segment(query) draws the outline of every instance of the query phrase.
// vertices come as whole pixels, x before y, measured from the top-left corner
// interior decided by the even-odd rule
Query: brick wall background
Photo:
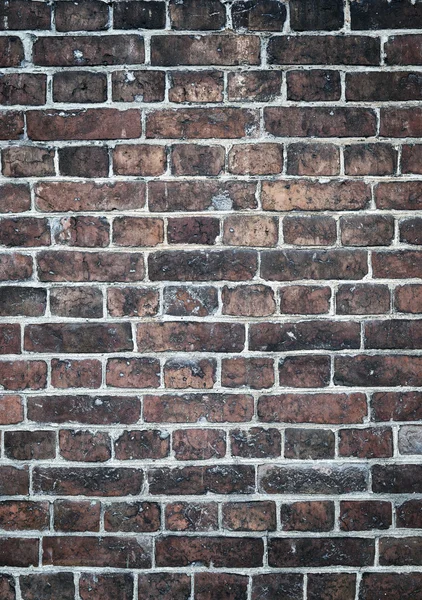
[[[406,0],[276,0],[62,1],[2,0],[0,10],[0,139],[1,154],[0,199],[0,387],[0,599],[9,600],[362,600],[422,599],[422,321],[421,242],[422,166],[422,2]]]

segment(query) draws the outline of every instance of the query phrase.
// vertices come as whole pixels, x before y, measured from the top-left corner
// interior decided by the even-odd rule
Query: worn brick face
[[[421,599],[422,393],[422,142],[422,3],[412,0],[11,0],[0,2],[0,454],[0,600],[342,600]]]

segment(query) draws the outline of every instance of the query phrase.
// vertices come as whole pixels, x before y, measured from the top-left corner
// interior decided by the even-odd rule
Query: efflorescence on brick
[[[422,282],[422,2],[410,0],[0,0],[0,600],[338,600],[422,599]]]

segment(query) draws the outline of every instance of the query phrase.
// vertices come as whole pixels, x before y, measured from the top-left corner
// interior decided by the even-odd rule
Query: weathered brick
[[[417,464],[405,464],[396,464],[374,465],[372,468],[372,488],[375,493],[403,494],[408,493],[420,493],[422,488],[422,472],[421,465]]]
[[[154,316],[158,311],[159,301],[159,295],[158,290],[152,288],[124,287],[112,287],[107,290],[107,306],[110,316],[117,317],[123,317],[125,316],[132,317]]]
[[[112,74],[112,99],[116,102],[158,102],[164,100],[165,86],[165,74],[160,71],[150,71],[134,70],[132,71],[117,71]],[[122,6],[122,2],[115,6]]]
[[[34,352],[90,353],[117,352],[127,350],[132,350],[133,346],[130,323],[112,323],[108,324],[94,323],[48,323],[27,325],[25,329],[25,339],[24,343],[25,349]]]
[[[222,108],[211,108],[207,109],[199,108],[174,109],[152,111],[147,115],[146,138],[165,138],[176,139],[181,138],[194,139],[215,138],[230,139],[248,137],[253,137],[257,129],[257,115],[253,110],[238,108],[226,107]]]
[[[106,382],[107,386],[126,388],[141,388],[156,387],[160,385],[160,366],[159,361],[153,358],[112,358],[107,361],[106,374]]]
[[[61,573],[33,574],[24,576],[20,578],[21,593],[24,600],[36,600],[39,598],[44,598],[48,600],[58,596],[63,600],[73,600],[75,592],[74,579],[73,573],[67,573],[63,572]]]
[[[393,452],[393,441],[391,429],[386,427],[380,427],[376,428],[354,429],[344,429],[339,431],[339,452],[340,456],[351,456],[359,458],[387,458],[392,456]]]
[[[312,175],[316,176],[335,175],[339,173],[340,167],[339,148],[332,144],[294,143],[288,145],[287,152],[287,173],[293,175]]]
[[[203,572],[195,574],[195,598],[198,600],[218,600],[224,596],[238,600],[246,600],[248,591],[248,577],[244,575],[213,572]]]
[[[277,245],[278,239],[278,221],[277,217],[267,216],[236,216],[228,216],[224,221],[223,242],[228,245],[241,246],[264,247],[273,247]]]
[[[33,396],[28,398],[28,420],[40,423],[48,422],[55,423],[77,423],[93,425],[131,424],[138,421],[140,414],[140,402],[137,397],[121,396],[91,396],[83,395],[66,395],[66,403],[63,402],[63,396]]]
[[[139,537],[135,538],[111,536],[99,538],[91,536],[57,536],[55,537],[44,537],[42,546],[43,550],[43,564],[57,566],[106,567],[110,567],[126,569],[141,568],[151,568],[151,548],[150,541]]]
[[[344,19],[342,0],[290,0],[290,20],[292,29],[297,31],[318,30],[337,30],[342,28]]]
[[[356,144],[347,146],[344,151],[345,173],[348,175],[358,176],[365,175],[391,175],[395,173],[397,166],[397,150],[390,145],[386,144]]]
[[[422,218],[416,218],[401,220],[399,225],[400,229],[400,241],[410,244],[417,245],[422,245],[422,237],[421,233],[422,223]]]
[[[19,67],[24,58],[24,50],[22,42],[20,38],[16,36],[2,36],[0,39],[0,65],[2,68],[7,67]],[[3,4],[0,10],[4,10],[5,4]]]
[[[214,245],[218,236],[220,235],[220,222],[218,218],[200,217],[185,217],[183,218],[169,218],[167,228],[167,239],[170,244],[187,244],[210,245]]]
[[[228,159],[228,163],[229,171],[234,174],[249,175],[267,175],[281,173],[283,166],[283,146],[276,144],[250,144],[240,145],[233,146],[229,152]]]
[[[327,459],[333,459],[335,451],[335,438],[334,434],[331,430],[313,429],[288,429],[285,430],[285,445],[284,454],[286,458],[306,460]]]
[[[24,128],[23,113],[19,112],[13,112],[10,111],[6,112],[0,112],[0,140],[16,140],[20,139],[24,132]]]
[[[382,0],[366,0],[363,2],[353,2],[351,6],[351,25],[352,29],[364,30],[381,29],[386,29],[393,25],[395,29],[403,29],[414,28],[416,24],[420,24],[422,19],[422,7],[418,4],[414,4],[409,0],[393,0],[386,5]]]
[[[230,315],[253,316],[266,316],[274,313],[276,306],[273,291],[269,287],[258,284],[256,285],[231,287],[225,286],[222,291],[223,313]]]
[[[133,575],[124,573],[120,574],[115,573],[107,574],[103,574],[82,573],[79,582],[79,594],[82,600],[130,600],[133,596]]]
[[[274,384],[274,366],[272,358],[251,358],[237,357],[235,358],[226,358],[222,360],[221,371],[221,381],[223,386],[231,388],[238,388],[243,387],[255,389],[271,388]]]
[[[106,531],[144,532],[150,532],[157,531],[160,527],[160,508],[158,504],[148,502],[126,503],[115,503],[107,505],[104,516],[104,526]]]
[[[209,36],[197,35],[183,35],[151,36],[151,64],[162,66],[193,65],[233,66],[238,65],[257,65],[260,61],[260,39],[256,36],[235,35],[227,34],[223,35],[218,34]]]
[[[272,538],[269,544],[268,557],[270,566],[277,567],[301,567],[305,566],[314,567],[339,566],[364,566],[373,564],[375,550],[373,540],[366,538],[355,538],[338,537],[334,538]]]
[[[356,210],[365,208],[370,200],[370,189],[365,183],[358,181],[328,181],[323,183],[306,180],[280,180],[263,182],[262,191],[262,202],[264,210],[277,211],[287,211],[298,210],[311,211],[334,210]]]
[[[342,356],[335,358],[335,366],[334,381],[336,385],[381,387],[383,386],[420,385],[422,381],[422,375],[421,371],[422,363],[421,357],[409,355],[371,355],[364,354],[357,356]]]
[[[2,173],[7,177],[41,177],[55,174],[54,163],[54,152],[52,149],[30,146],[20,146],[7,148],[2,150]]]
[[[49,528],[49,504],[46,502],[20,501],[5,501],[0,503],[0,522],[1,528],[10,531],[33,530],[45,530]]]
[[[368,484],[368,470],[364,465],[331,464],[328,470],[326,465],[304,466],[299,465],[291,466],[282,466],[264,465],[258,468],[259,488],[262,493],[273,494],[342,494],[367,490]],[[322,558],[325,552],[312,552],[311,555],[315,557],[317,561]]]
[[[66,460],[82,462],[103,462],[111,459],[111,446],[110,439],[107,433],[101,432],[93,433],[86,431],[60,430],[59,435],[59,449],[61,457]]]
[[[25,281],[31,277],[33,270],[31,256],[17,253],[11,254],[0,254],[0,281]]]
[[[269,42],[268,51],[269,64],[285,64],[290,65],[294,64],[341,65],[380,65],[380,42],[378,38],[374,37],[350,35],[342,35],[336,36],[332,35],[316,36],[301,35],[301,36],[290,35],[273,37]]]
[[[138,350],[142,352],[163,352],[168,351],[191,352],[240,352],[244,347],[245,335],[244,326],[240,324],[199,322],[167,322],[157,323],[142,323],[137,325],[137,332]]]
[[[391,510],[391,503],[382,501],[340,501],[340,513],[339,517],[340,523],[340,529],[347,531],[357,531],[377,529],[388,529],[391,525],[392,521]]]
[[[396,310],[400,312],[418,313],[422,313],[422,286],[417,284],[415,285],[404,285],[395,287],[394,295],[394,302]]]
[[[216,379],[216,364],[214,359],[202,359],[191,358],[187,359],[171,359],[165,362],[163,373],[164,375],[164,383],[166,388],[185,389],[191,388],[196,389],[209,389],[214,386]]]
[[[166,528],[171,531],[212,531],[218,529],[218,506],[216,503],[204,502],[175,502],[166,505],[165,514]]]
[[[421,88],[422,78],[420,74],[416,72],[401,71],[389,72],[381,72],[372,71],[365,73],[348,73],[346,76],[346,100],[351,101],[361,101],[365,102],[376,101],[399,101],[420,100],[422,97]]]
[[[184,0],[183,4],[175,0],[170,0],[169,9],[170,20],[172,29],[179,30],[216,30],[221,29],[225,26],[226,14],[224,5],[218,0]]]
[[[4,437],[5,451],[6,457],[18,460],[38,460],[55,458],[56,454],[56,436],[54,431],[6,431]]]
[[[236,29],[247,29],[253,31],[282,31],[286,17],[286,8],[283,3],[272,0],[241,0],[234,3],[232,7],[232,16],[233,24]]]
[[[270,531],[276,529],[276,507],[274,502],[268,501],[254,501],[250,502],[234,502],[223,504],[223,524],[225,528],[235,531]]]
[[[378,392],[372,395],[371,403],[372,419],[376,421],[417,421],[422,419],[422,403],[421,405],[422,396],[420,392],[414,391],[408,392]]]
[[[232,455],[236,457],[249,458],[275,458],[280,456],[281,452],[281,433],[276,429],[266,429],[259,427],[253,427],[247,430],[234,430],[230,432],[230,439]]]
[[[163,242],[164,236],[164,225],[162,219],[154,218],[122,217],[117,217],[113,223],[113,241],[115,245],[128,247],[151,246],[155,246]]]
[[[71,36],[41,37],[36,40],[33,47],[33,56],[34,64],[45,66],[84,66],[130,64],[144,63],[144,44],[143,39],[140,35],[110,36]]]
[[[33,140],[98,140],[138,138],[141,134],[141,123],[139,111],[135,109],[129,109],[125,111],[120,111],[114,108],[101,108],[97,109],[84,109],[66,112],[58,110],[38,111],[31,110],[26,113],[27,121],[28,137]],[[19,118],[16,117],[15,131],[20,134],[22,129]],[[1,134],[1,119],[0,121],[0,136]]]
[[[228,97],[230,101],[245,101],[264,102],[273,101],[281,96],[282,73],[275,71],[247,71],[240,73],[228,73]]]
[[[380,556],[379,561],[381,566],[408,566],[406,565],[420,566],[422,561],[421,554],[421,539],[418,535],[413,537],[399,538],[380,538]]]
[[[207,286],[182,286],[178,287],[172,286],[166,286],[164,289],[163,304],[163,313],[178,316],[186,316],[193,315],[201,317],[214,314],[218,307],[218,298],[216,288]]]
[[[352,573],[329,573],[319,574],[313,573],[308,575],[308,584],[307,586],[308,600],[354,600],[356,592],[356,575]]]
[[[20,30],[37,30],[50,29],[50,20],[51,6],[43,2],[35,1],[28,2],[25,0],[12,0],[2,4],[0,11],[0,18],[2,25],[1,29]]]
[[[59,531],[74,532],[93,531],[98,532],[100,525],[100,514],[101,506],[99,501],[89,501],[57,500],[54,503],[54,530]]]
[[[74,177],[107,177],[109,170],[109,165],[107,148],[98,146],[74,146],[66,148],[59,148],[59,168],[61,174]]]
[[[29,476],[28,467],[21,468],[17,468],[13,466],[5,465],[0,468],[0,488],[2,496],[23,495],[29,495]]]
[[[0,539],[1,543],[0,548],[0,566],[23,567],[38,566],[39,560],[39,539],[35,538],[3,537]]]
[[[0,577],[0,592],[4,600],[16,600],[15,587],[15,581],[12,575],[1,574]]]
[[[404,426],[400,427],[398,439],[399,452],[404,455],[409,454],[422,454],[422,438],[421,434],[422,432],[421,427],[415,426]]]
[[[17,395],[0,395],[0,425],[7,425],[16,424],[23,421],[23,409],[22,398]]]
[[[198,103],[211,102],[221,102],[223,99],[223,92],[224,86],[223,73],[220,71],[201,71],[195,72],[188,71],[184,72],[170,72],[170,78],[169,101],[177,103],[194,102]]]
[[[334,245],[337,238],[336,223],[333,218],[324,216],[294,217],[287,216],[283,220],[283,233],[285,243],[301,246],[325,246]]]
[[[160,1],[147,2],[138,0],[130,0],[132,1],[118,2],[115,4],[113,13],[114,17],[113,23],[115,28],[124,29],[160,29],[164,28],[166,19],[165,14],[165,4]]]
[[[422,346],[422,320],[393,319],[386,321],[369,321],[365,323],[365,347],[385,349],[392,348],[417,349]]]
[[[394,233],[394,219],[392,216],[376,215],[366,215],[364,216],[355,216],[341,217],[340,221],[341,237],[341,241],[344,246],[386,246],[392,244]]]
[[[406,108],[392,108],[381,108],[380,113],[381,117],[380,126],[380,135],[383,137],[397,137],[401,138],[412,137],[419,137],[422,133],[422,112],[418,107]]]
[[[224,170],[225,160],[225,149],[221,146],[209,146],[193,144],[177,144],[172,146],[171,153],[171,168],[174,175],[204,175],[217,176]]]
[[[422,39],[420,35],[405,35],[395,36],[389,37],[384,47],[385,56],[386,60],[386,64],[393,65],[421,65],[420,52]]]
[[[209,493],[224,494],[249,494],[255,492],[255,468],[250,465],[239,465],[225,464],[221,466],[217,465],[208,467],[193,466],[174,468],[163,467],[150,470],[148,477],[150,490],[152,494],[177,495],[201,495]]]
[[[341,93],[341,88],[340,75],[338,71],[322,70],[315,70],[288,71],[287,76],[287,99],[297,101],[307,101],[311,102],[320,101],[335,101],[340,99]]]
[[[336,310],[337,314],[347,315],[356,314],[381,314],[388,313],[390,308],[390,293],[388,287],[383,285],[359,284],[343,284],[338,287],[336,294]]]
[[[59,282],[68,281],[93,281],[132,282],[141,281],[144,277],[144,266],[142,253],[107,252],[77,252],[61,251],[43,251],[38,254],[38,272],[40,281],[55,281]]]
[[[103,297],[101,292],[98,288],[90,287],[57,287],[50,290],[50,309],[52,314],[56,316],[79,318],[101,318],[103,315]]]
[[[0,213],[12,213],[10,212],[20,213],[29,210],[31,203],[29,186],[22,184],[6,184],[0,186]]]
[[[288,504],[282,504],[280,510],[280,515],[281,529],[284,531],[312,531],[319,532],[332,530],[334,527],[334,506],[333,502],[327,501],[299,501]]]
[[[138,589],[140,596],[145,600],[154,600],[159,597],[163,600],[189,600],[191,593],[191,581],[190,576],[186,574],[170,573],[168,571],[160,573],[146,573],[139,575],[138,584]]]
[[[375,278],[389,278],[393,279],[408,278],[420,278],[422,270],[422,253],[416,251],[404,250],[405,251],[387,252],[374,252],[372,255],[373,274]]]
[[[144,396],[144,418],[146,422],[161,422],[194,423],[202,419],[206,422],[245,422],[251,419],[253,411],[253,396],[244,394],[191,394],[154,396],[148,395]]]
[[[271,251],[265,251],[261,253],[262,258],[261,265],[261,276],[265,279],[279,281],[291,281],[305,279],[313,280],[324,279],[362,279],[368,272],[366,251],[355,251],[339,249],[325,250],[301,250]]]
[[[283,286],[279,289],[280,305],[280,312],[283,314],[322,314],[329,312],[331,293],[330,287],[308,286],[293,286]]]
[[[302,600],[303,594],[303,578],[302,574],[282,573],[268,573],[257,575],[254,574],[252,580],[252,600],[283,600],[283,597],[290,597],[291,600]]]
[[[13,217],[7,217],[0,220],[0,245],[11,247],[33,247],[49,245],[51,241],[49,224],[47,219],[43,218],[23,217],[11,218]]]
[[[113,165],[114,173],[118,175],[131,175],[154,176],[158,176],[164,173],[166,166],[166,155],[164,146],[154,145],[117,145],[113,151]]]
[[[116,459],[121,460],[136,460],[165,458],[169,454],[170,442],[170,437],[168,432],[157,430],[141,430],[139,431],[134,430],[130,431],[125,431],[114,443]]]
[[[29,389],[37,390],[46,388],[47,382],[47,364],[43,361],[30,361],[22,360],[20,361],[0,361],[0,380],[4,390],[9,390],[13,391]]]
[[[59,496],[64,495],[75,495],[111,497],[139,494],[143,484],[143,472],[138,469],[99,467],[89,467],[85,468],[79,467],[66,468],[62,467],[36,467],[33,472],[35,493],[43,495]],[[76,554],[69,553],[69,560],[75,559]],[[91,538],[94,543],[96,538]],[[55,538],[58,543],[59,538]]]
[[[56,73],[53,78],[53,99],[55,102],[90,103],[97,103],[104,102],[107,98],[107,78],[105,74],[94,72],[90,73],[85,71],[77,72],[64,71],[60,73]]]
[[[224,458],[226,451],[226,433],[222,430],[200,429],[187,429],[183,430],[177,430],[173,432],[172,439],[172,446],[176,460],[203,460]]]
[[[108,246],[110,241],[110,226],[108,221],[105,217],[83,216],[76,216],[74,217],[63,217],[54,221],[53,226],[54,240],[56,244],[64,246],[86,247],[91,248]]]
[[[360,589],[360,600],[377,600],[382,593],[385,597],[403,596],[407,595],[415,600],[419,600],[422,596],[420,592],[421,588],[422,578],[421,574],[417,572],[403,573],[393,573],[384,572],[380,573],[364,573],[362,579]]]
[[[414,499],[405,501],[396,508],[396,526],[399,528],[421,528],[422,518],[421,504],[421,500]]]
[[[306,356],[287,356],[279,360],[279,383],[280,387],[294,387],[303,388],[324,387],[329,385],[330,379],[330,358],[327,356],[306,354]]]
[[[55,5],[55,22],[57,31],[94,31],[107,29],[108,21],[108,5],[103,2],[95,0],[79,0],[71,3],[64,1],[58,1]]]

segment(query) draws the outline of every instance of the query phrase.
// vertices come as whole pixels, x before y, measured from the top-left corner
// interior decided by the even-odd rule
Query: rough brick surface
[[[422,599],[422,72],[422,1],[413,0],[0,0],[0,600],[341,600]]]

